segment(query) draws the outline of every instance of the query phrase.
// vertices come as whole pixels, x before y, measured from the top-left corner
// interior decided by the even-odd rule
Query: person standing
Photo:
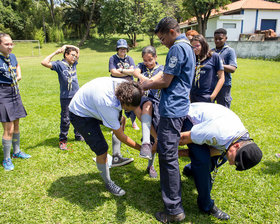
[[[140,104],[143,93],[142,89],[139,84],[133,81],[129,81],[108,77],[100,77],[102,78],[97,78],[87,83],[80,88],[71,101],[69,107],[71,124],[80,132],[91,149],[97,155],[96,160],[97,167],[105,183],[106,188],[113,194],[117,196],[123,196],[126,192],[113,182],[110,177],[109,166],[107,160],[108,145],[101,130],[100,125],[102,124],[111,129],[113,133],[119,141],[124,143],[130,147],[139,150],[141,146],[124,134],[124,130],[120,123],[122,110],[132,111],[136,109]],[[114,163],[114,158],[112,162]]]
[[[4,158],[2,164],[5,170],[9,171],[14,169],[14,166],[12,162],[10,153],[11,151],[11,146],[13,146],[13,158],[18,158],[27,159],[31,157],[30,155],[25,153],[20,150],[20,140],[19,119],[26,117],[27,114],[22,102],[18,85],[18,83],[21,79],[21,69],[18,63],[15,55],[11,53],[14,45],[10,35],[4,33],[0,33],[0,120],[2,124],[3,128],[2,144],[3,146]]]
[[[190,103],[189,99],[189,95],[195,69],[195,56],[189,41],[184,34],[181,34],[178,22],[173,17],[164,17],[157,25],[155,29],[155,33],[158,37],[163,45],[169,48],[163,73],[161,77],[155,76],[142,83],[144,89],[161,89],[161,96],[159,106],[160,119],[157,132],[158,139],[157,150],[159,155],[160,173],[160,182],[163,202],[166,210],[155,214],[156,219],[164,223],[178,221],[182,221],[185,217],[181,196],[181,180],[178,159],[178,147],[180,138],[180,134],[183,122],[187,115]]]
[[[225,80],[224,84],[222,88],[218,94],[216,99],[218,104],[220,104],[228,108],[230,108],[231,103],[232,99],[231,95],[232,77],[231,73],[234,73],[237,67],[237,63],[236,56],[234,49],[230,47],[226,44],[227,36],[227,32],[224,28],[220,28],[214,31],[214,40],[216,47],[211,50],[219,54],[223,62],[224,71],[225,75]]]
[[[61,116],[60,126],[59,143],[59,148],[62,150],[68,150],[67,143],[68,138],[67,138],[69,127],[70,127],[69,112],[68,106],[69,106],[71,100],[76,92],[78,91],[79,87],[77,76],[77,72],[76,67],[78,63],[79,55],[79,48],[72,45],[64,45],[48,56],[40,63],[45,67],[49,68],[52,70],[56,71],[58,75],[60,86],[60,94]],[[55,61],[50,61],[54,56],[63,52],[64,59]],[[80,141],[84,141],[84,140],[80,133],[74,129],[75,136],[75,140]]]

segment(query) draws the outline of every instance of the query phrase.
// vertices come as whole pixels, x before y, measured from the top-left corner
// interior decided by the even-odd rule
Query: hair
[[[0,44],[2,41],[2,37],[6,37],[7,36],[11,38],[11,36],[9,34],[5,33],[0,33]]]
[[[195,36],[200,34],[195,30],[189,30],[186,32],[186,36]]]
[[[209,50],[209,46],[206,40],[203,36],[199,34],[200,35],[193,36],[193,37],[190,42],[192,43],[194,41],[198,41],[201,45],[201,50],[200,55],[196,56],[199,57],[201,59],[208,58],[206,57],[211,57],[212,55],[212,54]]]
[[[76,48],[72,47],[67,47],[64,52],[64,53],[63,57],[64,55],[64,59],[66,54],[70,54],[71,51],[74,51],[78,53],[78,50]]]
[[[170,17],[164,17],[164,18],[160,20],[160,21],[157,25],[154,31],[156,33],[154,34],[160,33],[164,34],[169,32],[171,30],[169,29],[173,29],[178,33],[180,33],[180,28],[178,22],[174,18]]]
[[[154,57],[157,56],[155,47],[151,46],[147,46],[143,48],[142,51],[142,57],[146,54],[150,54]]]
[[[143,96],[143,90],[139,83],[138,83],[134,81],[130,81],[126,82],[126,81],[118,85],[115,94],[117,98],[120,102],[122,104],[136,107],[140,105],[141,101],[141,97]]]
[[[221,28],[218,28],[220,29],[216,29],[214,32],[214,35],[218,34],[222,34],[226,36],[227,35],[227,31],[225,29]]]

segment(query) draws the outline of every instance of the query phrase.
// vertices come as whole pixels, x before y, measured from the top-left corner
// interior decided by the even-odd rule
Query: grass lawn
[[[21,66],[23,79],[20,83],[21,96],[25,107],[28,113],[27,117],[21,120],[21,149],[33,156],[28,160],[13,159],[15,167],[14,171],[6,172],[1,167],[0,172],[1,179],[0,188],[0,223],[141,223],[157,223],[153,213],[163,209],[159,184],[159,179],[150,179],[146,173],[147,161],[138,157],[138,152],[123,145],[122,150],[123,156],[132,157],[136,160],[131,164],[123,167],[111,169],[111,178],[128,192],[124,197],[116,197],[107,192],[92,158],[94,154],[84,142],[75,142],[72,125],[69,132],[69,142],[73,151],[65,152],[58,149],[58,139],[60,118],[59,89],[57,73],[41,66],[40,61],[60,46],[55,44],[45,44],[42,49],[40,57],[19,57],[25,53],[15,47],[14,51]],[[279,62],[243,59],[238,59],[238,70],[233,74],[232,103],[232,110],[238,114],[254,140],[261,148],[264,154],[262,162],[257,166],[249,171],[239,172],[227,163],[220,169],[213,186],[212,196],[217,206],[228,213],[232,218],[226,223],[278,223],[280,219],[280,161],[274,156],[276,152],[280,152],[280,121],[279,117],[280,105],[280,99],[279,92],[280,80],[279,74],[280,66]],[[116,37],[104,43],[103,40],[95,39],[82,48],[78,68],[78,75],[80,86],[94,78],[101,76],[108,76],[108,58],[115,53]],[[223,223],[199,211],[196,202],[197,192],[192,178],[182,177],[182,197],[186,215],[185,223]],[[141,37],[138,47],[130,51],[129,55],[133,57],[136,63],[141,62],[141,48],[148,44],[148,40]],[[131,121],[127,121],[126,133],[140,143],[141,131],[132,130]],[[158,61],[164,65],[167,48],[158,45]],[[186,158],[179,158],[181,171],[190,160]],[[110,130],[103,127],[105,137],[111,146]],[[158,159],[155,160],[155,168],[159,173]],[[58,60],[62,58],[61,54],[53,59]],[[0,161],[3,157],[3,153],[0,149]]]

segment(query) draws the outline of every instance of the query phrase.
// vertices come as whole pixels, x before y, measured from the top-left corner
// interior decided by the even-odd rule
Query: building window
[[[235,29],[236,27],[236,23],[223,23],[223,28],[228,29]]]

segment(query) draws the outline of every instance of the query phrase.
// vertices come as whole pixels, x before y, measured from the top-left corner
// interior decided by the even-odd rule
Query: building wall
[[[227,44],[235,50],[237,57],[244,58],[260,57],[267,58],[271,58],[275,57],[280,54],[280,41],[266,41],[262,42],[252,41],[241,41],[243,42],[237,41],[228,41]],[[215,43],[212,41],[208,41],[210,48],[211,49],[215,47]]]
[[[280,36],[280,10],[259,10],[258,16],[257,29],[258,30],[260,30],[261,26],[261,20],[264,19],[273,19],[277,20],[276,25],[276,32],[277,36]]]
[[[256,14],[257,13],[256,10],[244,10],[243,28],[243,32],[242,33],[244,34],[248,34],[253,33],[255,32],[255,28]]]

